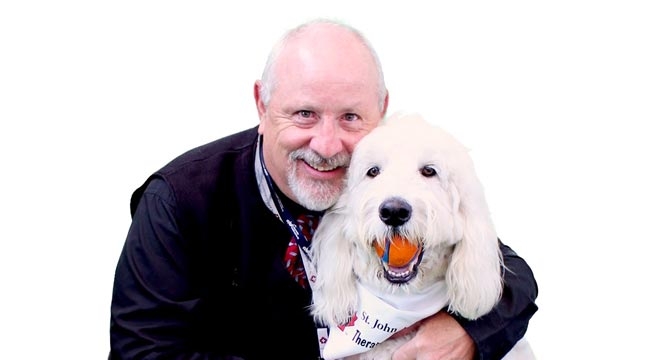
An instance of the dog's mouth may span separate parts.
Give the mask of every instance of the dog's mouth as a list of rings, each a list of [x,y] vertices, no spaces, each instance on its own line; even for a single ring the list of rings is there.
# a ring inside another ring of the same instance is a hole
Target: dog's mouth
[[[381,241],[377,240],[373,242],[373,246],[378,256],[381,258],[384,270],[384,275],[387,280],[392,283],[406,283],[416,276],[419,264],[422,258],[423,250],[420,240],[415,245],[407,239],[399,235],[395,235],[391,238],[386,238]]]

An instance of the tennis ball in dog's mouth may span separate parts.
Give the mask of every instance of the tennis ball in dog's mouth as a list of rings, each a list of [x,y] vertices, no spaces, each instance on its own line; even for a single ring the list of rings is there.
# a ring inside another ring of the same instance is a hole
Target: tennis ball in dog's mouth
[[[395,267],[402,267],[408,264],[418,255],[419,247],[413,244],[403,237],[395,234],[390,241],[381,244],[375,241],[373,245],[377,254],[380,258],[384,258],[385,247],[389,247],[388,252],[388,260],[387,265]]]

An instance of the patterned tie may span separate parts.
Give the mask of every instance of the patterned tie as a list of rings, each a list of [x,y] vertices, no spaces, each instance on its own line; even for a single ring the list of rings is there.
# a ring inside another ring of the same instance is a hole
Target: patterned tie
[[[301,287],[306,288],[307,286],[307,279],[303,263],[302,262],[300,254],[299,246],[296,241],[296,238],[292,236],[286,251],[284,259],[286,268],[287,268],[290,274],[298,283]],[[311,241],[312,236],[318,224],[320,217],[313,215],[300,215],[297,219],[298,226],[308,241]]]

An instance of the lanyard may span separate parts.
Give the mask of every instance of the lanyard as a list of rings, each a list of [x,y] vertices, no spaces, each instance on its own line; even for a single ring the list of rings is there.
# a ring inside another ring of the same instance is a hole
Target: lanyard
[[[259,140],[259,155],[261,168],[272,199],[277,210],[278,215],[289,229],[295,238],[300,250],[304,268],[308,279],[307,283],[311,285],[315,280],[315,269],[311,259],[311,253],[310,244],[287,209],[284,206],[278,194],[275,190],[272,180],[265,165],[262,148],[262,138],[260,135]],[[329,327],[316,323],[318,341],[322,360],[324,348],[329,336]]]
[[[310,244],[298,226],[292,215],[289,212],[284,206],[277,192],[275,191],[272,180],[265,165],[262,148],[262,137],[260,137],[259,152],[260,161],[262,170],[273,201],[280,217],[295,238],[297,243],[301,250],[301,256],[303,256],[303,263],[307,262],[311,263],[310,248]],[[306,269],[308,268],[307,264],[304,264]]]

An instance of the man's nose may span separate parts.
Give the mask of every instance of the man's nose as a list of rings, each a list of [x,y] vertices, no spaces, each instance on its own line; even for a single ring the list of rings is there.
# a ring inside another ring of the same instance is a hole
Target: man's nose
[[[343,151],[344,147],[343,140],[344,132],[338,125],[335,119],[327,118],[321,120],[318,125],[314,129],[315,132],[310,143],[310,147],[320,155],[323,157],[328,158],[333,156]]]

